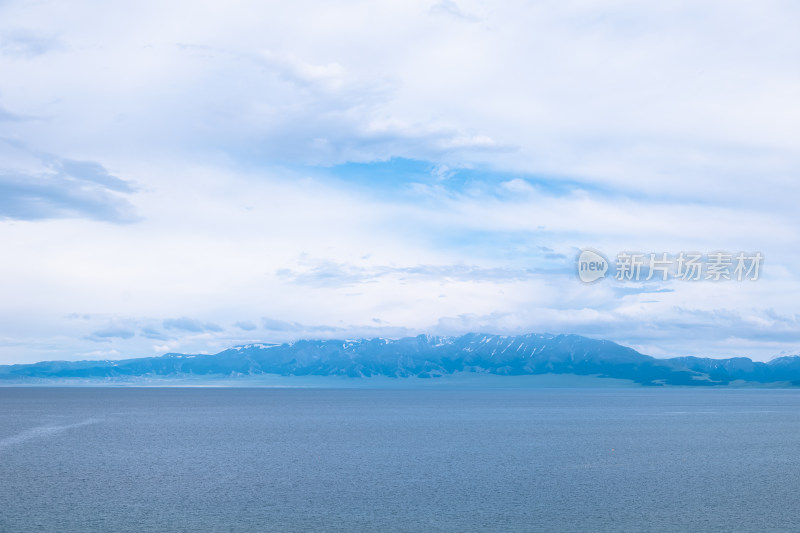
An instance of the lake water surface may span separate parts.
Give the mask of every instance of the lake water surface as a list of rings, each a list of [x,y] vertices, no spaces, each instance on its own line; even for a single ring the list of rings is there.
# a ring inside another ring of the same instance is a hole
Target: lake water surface
[[[0,532],[220,532],[545,531],[797,531],[800,527],[800,390],[604,389],[462,390],[364,390],[199,388],[0,388]]]

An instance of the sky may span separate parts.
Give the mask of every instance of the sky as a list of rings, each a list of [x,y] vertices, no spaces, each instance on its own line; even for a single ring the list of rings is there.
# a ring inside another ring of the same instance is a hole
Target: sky
[[[750,357],[758,361],[800,352],[800,219],[797,206],[800,195],[800,4],[786,1],[707,0],[651,2],[617,0],[324,2],[0,1],[0,365],[44,360],[119,359],[168,353],[214,353],[236,344],[316,338],[402,337],[412,335],[571,333],[612,340],[653,356]],[[616,280],[614,259],[623,251],[676,255],[684,251],[763,254],[758,280]],[[608,275],[592,284],[578,278],[577,257],[585,247],[602,252],[611,263]]]

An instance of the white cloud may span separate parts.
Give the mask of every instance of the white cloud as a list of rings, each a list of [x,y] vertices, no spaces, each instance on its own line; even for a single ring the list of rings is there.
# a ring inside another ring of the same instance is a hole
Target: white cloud
[[[798,327],[792,316],[800,253],[790,245],[796,235],[800,137],[797,8],[786,3],[573,1],[483,3],[423,1],[350,4],[237,2],[197,8],[196,4],[147,2],[126,5],[5,3],[0,6],[0,133],[7,148],[0,166],[0,189],[17,191],[0,199],[3,295],[0,361],[93,357],[99,340],[124,358],[168,346],[170,350],[209,351],[237,342],[308,335],[495,329],[575,331],[632,343],[650,352],[761,353],[794,349]],[[685,285],[666,293],[617,295],[612,286],[586,288],[567,273],[576,250],[587,245],[606,251],[761,250],[766,256],[765,279],[751,285]],[[394,156],[431,162],[427,178],[375,173],[359,180],[327,170],[332,164],[386,160]],[[295,326],[284,331],[262,329],[264,317]],[[695,319],[705,336],[682,336]]]

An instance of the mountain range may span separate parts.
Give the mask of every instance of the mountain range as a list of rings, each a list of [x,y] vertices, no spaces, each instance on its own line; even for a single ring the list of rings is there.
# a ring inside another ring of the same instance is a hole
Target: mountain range
[[[781,357],[765,363],[742,357],[723,359],[688,357],[658,359],[612,342],[573,335],[535,334],[508,336],[471,333],[456,338],[424,335],[393,340],[380,338],[352,340],[305,340],[283,344],[251,344],[239,346],[214,354],[184,354],[172,353],[161,356],[122,360],[82,361],[50,361],[37,363],[0,366],[0,383],[55,382],[68,380],[115,381],[135,380],[139,378],[234,378],[269,375],[292,376],[346,376],[354,378],[381,376],[392,378],[433,378],[464,373],[511,376],[555,374],[624,379],[643,385],[719,386],[738,384],[800,386],[800,356]]]

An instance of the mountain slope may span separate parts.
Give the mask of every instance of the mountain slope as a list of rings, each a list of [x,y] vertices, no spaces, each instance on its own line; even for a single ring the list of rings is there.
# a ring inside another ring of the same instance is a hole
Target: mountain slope
[[[644,385],[725,385],[736,379],[760,383],[785,382],[800,384],[800,357],[785,357],[766,363],[757,363],[745,358],[716,360],[692,357],[657,359],[611,342],[572,335],[537,335],[508,336],[468,334],[458,337],[419,336],[395,340],[379,339],[302,341],[279,345],[257,344],[236,347],[213,355],[193,354],[168,354],[163,356],[115,361],[45,362],[27,365],[0,366],[0,381],[24,381],[32,379],[107,379],[143,377],[230,376],[277,374],[287,376],[415,377],[428,378],[462,372],[504,375],[563,374],[590,375],[631,380]]]

